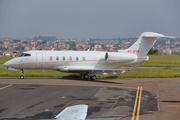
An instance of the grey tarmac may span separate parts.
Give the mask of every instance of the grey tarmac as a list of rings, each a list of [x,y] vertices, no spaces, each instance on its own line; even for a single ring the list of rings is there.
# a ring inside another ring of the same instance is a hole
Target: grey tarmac
[[[24,119],[51,119],[65,108],[65,107],[73,105],[82,104],[86,104],[89,106],[87,118],[108,118],[112,117],[119,118],[123,117],[122,120],[127,120],[131,119],[133,111],[136,95],[137,87],[139,86],[143,88],[142,93],[140,111],[140,119],[144,120],[153,119],[153,120],[166,119],[167,118],[177,120],[175,119],[180,119],[179,112],[180,114],[180,97],[179,95],[180,91],[180,87],[177,85],[180,84],[180,78],[138,78],[104,79],[97,79],[96,81],[76,79],[72,78],[67,79],[55,78],[30,78],[20,79],[16,77],[0,77],[0,119],[8,120],[15,119],[23,120]]]

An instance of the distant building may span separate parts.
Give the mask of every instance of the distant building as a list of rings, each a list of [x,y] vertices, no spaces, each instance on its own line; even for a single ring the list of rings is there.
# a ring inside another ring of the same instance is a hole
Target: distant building
[[[164,52],[163,53],[168,55],[172,54],[172,53],[171,49],[166,49],[162,51]]]
[[[6,53],[6,51],[3,55],[6,57],[12,57],[12,53]]]
[[[34,46],[26,45],[25,47],[25,51],[32,50],[36,50],[36,47]]]
[[[102,46],[97,44],[93,46],[95,47],[93,48],[97,49],[101,49],[102,47]]]
[[[6,45],[10,43],[11,42],[13,41],[11,40],[7,40],[2,43],[5,45]]]
[[[36,43],[38,42],[34,41],[30,43],[32,44],[30,45],[36,46],[38,44]]]

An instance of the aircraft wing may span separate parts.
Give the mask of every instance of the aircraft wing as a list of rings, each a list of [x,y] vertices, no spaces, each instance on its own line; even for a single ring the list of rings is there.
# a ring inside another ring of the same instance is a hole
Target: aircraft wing
[[[77,105],[73,106],[67,107],[54,118],[57,120],[85,120],[85,119],[87,115],[88,106],[86,105]]]
[[[80,69],[70,69],[72,68],[67,69],[67,71],[72,72],[83,72],[81,73],[85,72],[100,73],[109,73],[114,74],[119,73],[123,73],[127,71],[137,70],[141,65],[143,62],[142,62],[138,64],[134,67],[130,69],[88,69],[84,68]]]
[[[81,72],[79,73],[83,72],[81,73],[86,72],[99,73],[111,73],[115,72],[122,73],[127,71],[129,69],[68,69],[69,72]]]

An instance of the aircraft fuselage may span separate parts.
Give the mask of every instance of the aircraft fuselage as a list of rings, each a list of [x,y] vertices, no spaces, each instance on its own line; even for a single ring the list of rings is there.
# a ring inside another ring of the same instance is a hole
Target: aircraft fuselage
[[[119,53],[118,54],[118,56],[114,56],[114,58],[108,59],[105,58],[107,52],[103,52],[99,51],[26,51],[23,56],[20,56],[16,57],[9,61],[3,64],[5,66],[22,69],[50,69],[62,71],[67,72],[65,71],[69,68],[79,69],[83,67],[83,68],[90,69],[113,69],[118,68],[124,65],[128,65],[141,62],[147,60],[147,56],[138,56],[134,54],[130,55],[131,54]],[[116,53],[118,52],[108,52],[109,53]]]

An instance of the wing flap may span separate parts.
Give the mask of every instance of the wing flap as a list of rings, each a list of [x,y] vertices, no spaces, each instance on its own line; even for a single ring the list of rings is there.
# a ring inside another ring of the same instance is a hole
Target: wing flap
[[[127,71],[137,70],[143,63],[142,61],[141,63],[137,64],[137,65],[130,69],[70,69],[69,67],[68,71],[71,72],[80,72],[81,73],[85,72],[98,73],[96,74],[105,73],[109,73],[114,74],[119,73],[123,73]]]
[[[93,72],[98,73],[103,72],[107,73],[112,72],[120,72],[129,70],[127,69],[68,69],[69,72]]]

